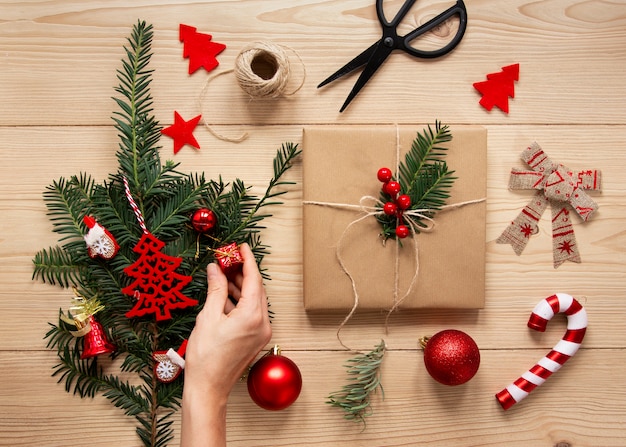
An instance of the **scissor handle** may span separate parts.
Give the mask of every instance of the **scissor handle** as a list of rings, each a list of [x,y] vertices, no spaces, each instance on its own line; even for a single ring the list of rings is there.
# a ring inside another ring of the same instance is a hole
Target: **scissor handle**
[[[413,5],[416,0],[406,0],[402,7],[391,21],[387,21],[383,9],[383,0],[377,0],[376,5],[377,13],[379,20],[383,27],[383,42],[386,38],[392,40],[389,45],[402,50],[414,56],[422,58],[436,58],[444,55],[450,52],[461,42],[467,27],[467,12],[463,0],[457,0],[456,4],[404,36],[398,36],[395,30],[401,21]],[[459,27],[455,36],[448,44],[436,50],[421,50],[411,46],[410,42],[425,33],[437,27],[447,20],[457,14],[460,20]]]

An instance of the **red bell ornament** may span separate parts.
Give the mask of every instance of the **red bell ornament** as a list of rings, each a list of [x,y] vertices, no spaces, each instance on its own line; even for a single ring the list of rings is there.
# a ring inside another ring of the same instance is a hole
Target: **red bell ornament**
[[[91,328],[83,337],[83,351],[81,355],[81,359],[85,359],[94,357],[98,355],[110,353],[114,352],[116,350],[116,346],[109,342],[106,336],[106,334],[102,326],[92,315],[87,319],[88,323]]]
[[[258,360],[251,368],[248,374],[247,385],[249,394],[253,401],[262,408],[272,411],[282,410],[288,407],[296,401],[301,391],[302,385],[302,377],[299,369],[295,363],[290,359],[281,355],[278,346],[275,346],[272,351]]]
[[[419,342],[424,348],[424,363],[429,374],[437,381],[445,385],[453,386],[463,384],[470,380],[478,370],[480,362],[480,353],[477,345],[469,335],[461,331],[451,329],[439,332],[431,337],[423,337]]]

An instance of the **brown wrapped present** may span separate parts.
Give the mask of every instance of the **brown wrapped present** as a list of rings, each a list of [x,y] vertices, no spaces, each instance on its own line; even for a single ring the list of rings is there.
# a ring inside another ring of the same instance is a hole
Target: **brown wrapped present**
[[[376,176],[378,169],[386,165],[396,174],[398,148],[402,160],[422,126],[341,125],[305,127],[303,137],[303,233],[304,305],[307,310],[348,310],[353,308],[357,294],[359,309],[393,309],[399,301],[399,308],[483,308],[485,285],[486,175],[487,133],[485,128],[470,126],[455,126],[450,128],[453,140],[445,145],[449,148],[444,159],[456,178],[447,205],[468,204],[439,211],[434,216],[435,228],[403,240],[400,247],[392,238],[383,243],[380,225],[374,216],[367,216],[358,206],[364,196],[379,197],[381,185]]]

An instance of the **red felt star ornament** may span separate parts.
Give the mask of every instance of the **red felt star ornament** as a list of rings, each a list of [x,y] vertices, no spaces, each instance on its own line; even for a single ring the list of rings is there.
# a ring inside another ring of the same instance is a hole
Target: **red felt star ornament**
[[[193,132],[201,118],[201,114],[186,122],[175,110],[174,115],[174,124],[161,130],[162,134],[166,135],[174,139],[174,151],[175,155],[186,143],[200,150],[200,146],[193,134]]]
[[[482,94],[479,104],[489,111],[495,106],[499,108],[505,113],[509,113],[508,97],[515,98],[514,83],[519,80],[519,64],[515,64],[509,66],[503,67],[501,72],[487,74],[487,81],[478,82],[473,84],[474,88]]]
[[[189,66],[188,73],[192,74],[200,68],[204,68],[206,71],[210,71],[217,67],[219,63],[216,58],[226,47],[224,44],[213,42],[211,34],[199,33],[196,28],[188,25],[180,24],[179,31],[179,39],[183,44],[183,57],[189,59]]]

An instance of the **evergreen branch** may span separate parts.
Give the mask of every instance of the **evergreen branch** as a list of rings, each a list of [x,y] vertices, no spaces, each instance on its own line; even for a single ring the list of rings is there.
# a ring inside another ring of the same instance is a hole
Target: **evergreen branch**
[[[271,198],[285,193],[283,192],[274,192],[274,188],[283,185],[293,184],[293,182],[286,182],[280,180],[284,173],[291,167],[294,160],[301,152],[298,148],[298,144],[288,143],[284,143],[277,152],[273,162],[273,169],[274,173],[273,177],[270,181],[264,195],[257,203],[254,207],[242,221],[233,233],[249,227],[255,223],[255,215],[261,207],[268,205],[267,201]],[[273,204],[279,204],[283,202],[273,202]],[[265,215],[264,217],[269,217],[269,215]],[[261,220],[257,217],[256,219]]]
[[[61,247],[55,246],[48,249],[43,249],[38,252],[33,259],[34,269],[32,279],[41,279],[44,283],[57,284],[62,287],[67,288],[78,283],[81,271],[85,267],[77,263],[70,252],[62,249]]]
[[[345,419],[357,421],[365,424],[365,417],[369,416],[374,412],[371,408],[370,395],[379,388],[383,391],[380,381],[380,370],[385,352],[385,342],[382,340],[374,349],[374,350],[366,354],[361,354],[349,360],[346,366],[347,372],[350,376],[347,384],[343,386],[341,390],[330,395],[326,403],[343,410]]]
[[[382,225],[382,236],[385,240],[389,238],[396,238],[396,229],[399,224],[404,225],[404,218],[409,219],[414,225],[410,226],[418,233],[420,228],[425,228],[429,226],[424,222],[424,218],[430,219],[446,204],[446,200],[450,197],[450,191],[456,178],[453,171],[449,171],[447,164],[443,159],[448,149],[444,144],[452,141],[452,136],[448,126],[436,121],[434,130],[429,126],[421,134],[418,132],[404,161],[398,165],[398,178],[401,188],[401,194],[407,194],[410,198],[410,206],[408,211],[419,210],[419,215],[408,216],[388,215],[383,213],[377,214],[376,218]],[[381,190],[380,199],[382,203],[394,202],[395,198]]]
[[[92,397],[106,385],[101,379],[101,372],[98,366],[97,357],[84,360],[80,359],[79,339],[76,339],[76,344],[72,347],[68,345],[58,350],[58,355],[61,361],[53,367],[53,377],[59,376],[58,383],[65,381],[65,390],[69,392],[73,389],[73,394],[78,394],[82,397]]]
[[[53,224],[53,231],[63,235],[67,235],[59,240],[70,240],[63,247],[71,247],[77,242],[83,243],[83,238],[84,226],[82,220],[86,209],[92,208],[92,196],[94,187],[94,183],[90,176],[81,174],[80,177],[72,176],[69,181],[62,178],[47,187],[44,193],[44,200],[48,209],[48,216]]]
[[[152,56],[151,47],[153,34],[151,25],[139,21],[133,28],[131,36],[128,40],[129,47],[125,47],[127,59],[122,61],[123,69],[118,71],[119,86],[115,90],[124,98],[113,98],[122,111],[114,112],[113,119],[121,140],[120,149],[117,154],[122,174],[128,178],[132,190],[140,191],[140,185],[145,184],[147,173],[154,172],[155,167],[160,167],[160,161],[157,144],[160,137],[160,126],[154,117],[150,115],[152,111],[152,99],[149,88],[152,80],[152,70],[146,69]],[[142,194],[135,197],[139,207],[144,212],[143,202],[144,198]]]
[[[123,382],[116,376],[111,375],[102,377],[102,382],[106,384],[109,389],[102,395],[109,399],[113,405],[124,410],[126,415],[135,416],[139,414],[149,412],[150,408],[150,402],[142,394],[137,391],[137,387],[129,384],[128,382]]]
[[[399,170],[400,173],[399,180],[403,191],[408,191],[412,189],[414,184],[418,180],[420,173],[434,163],[438,162],[445,154],[447,148],[439,145],[453,140],[448,125],[442,125],[440,121],[435,121],[435,131],[428,125],[421,135],[418,131],[409,151],[405,156],[404,163],[400,163]]]

